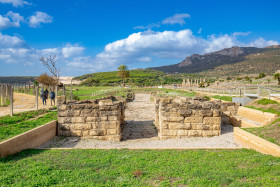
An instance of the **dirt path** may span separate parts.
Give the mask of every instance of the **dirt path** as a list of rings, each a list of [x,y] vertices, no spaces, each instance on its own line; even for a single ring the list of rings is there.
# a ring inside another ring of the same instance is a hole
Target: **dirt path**
[[[35,96],[21,93],[14,93],[14,113],[17,113],[31,110],[35,110]],[[8,107],[0,107],[0,116],[2,116],[10,114],[10,106],[6,106]],[[39,105],[39,109],[45,108],[49,108],[51,105],[50,103],[50,99],[47,100],[47,105],[43,107],[42,102],[42,101],[39,97],[38,99]]]
[[[157,139],[157,133],[154,126],[153,121],[155,117],[155,107],[154,103],[150,101],[150,95],[148,94],[136,94],[135,96],[135,100],[132,102],[128,103],[125,111],[125,115],[126,123],[122,131],[123,140],[149,138],[154,137],[154,139]]]

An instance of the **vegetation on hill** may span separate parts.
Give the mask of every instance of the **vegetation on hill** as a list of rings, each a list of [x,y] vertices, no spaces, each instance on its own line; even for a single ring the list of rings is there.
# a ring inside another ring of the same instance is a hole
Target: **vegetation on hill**
[[[22,84],[35,81],[36,77],[28,76],[12,76],[6,77],[2,76],[1,78],[0,76],[0,83],[17,83]]]
[[[164,84],[175,83],[180,83],[180,85],[182,81],[182,77],[174,74],[170,75],[164,73],[160,71],[152,70],[130,70],[129,73],[130,73],[130,77],[125,80],[125,83],[130,85],[141,86],[151,86]],[[122,83],[123,79],[122,78],[117,76],[117,71],[114,71],[110,72],[105,72],[89,74],[73,78],[76,80],[80,80],[84,81],[80,85],[91,86],[118,86]]]

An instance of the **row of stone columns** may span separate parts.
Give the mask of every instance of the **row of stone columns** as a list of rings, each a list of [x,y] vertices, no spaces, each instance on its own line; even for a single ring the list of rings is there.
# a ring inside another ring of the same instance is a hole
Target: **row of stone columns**
[[[205,77],[202,81],[201,77],[200,79],[196,79],[192,80],[194,79],[189,79],[188,77],[187,81],[184,77],[182,84],[183,87],[187,87],[185,86],[190,87],[199,87],[199,84],[203,82],[201,81],[206,82]]]

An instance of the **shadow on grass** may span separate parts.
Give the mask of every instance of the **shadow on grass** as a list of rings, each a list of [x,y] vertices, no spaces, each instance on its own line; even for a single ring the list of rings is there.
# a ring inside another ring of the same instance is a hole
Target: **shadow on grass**
[[[43,152],[47,150],[30,149],[25,149],[27,150],[24,150],[18,153],[8,156],[4,157],[5,158],[0,158],[0,162],[4,163],[13,161],[14,162],[18,161],[19,160],[34,156],[35,155],[41,154]]]

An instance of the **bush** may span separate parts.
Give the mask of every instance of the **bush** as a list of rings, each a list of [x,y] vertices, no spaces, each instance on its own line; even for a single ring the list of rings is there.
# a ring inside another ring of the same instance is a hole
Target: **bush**
[[[263,78],[267,75],[264,73],[260,73],[259,76],[259,78]]]

